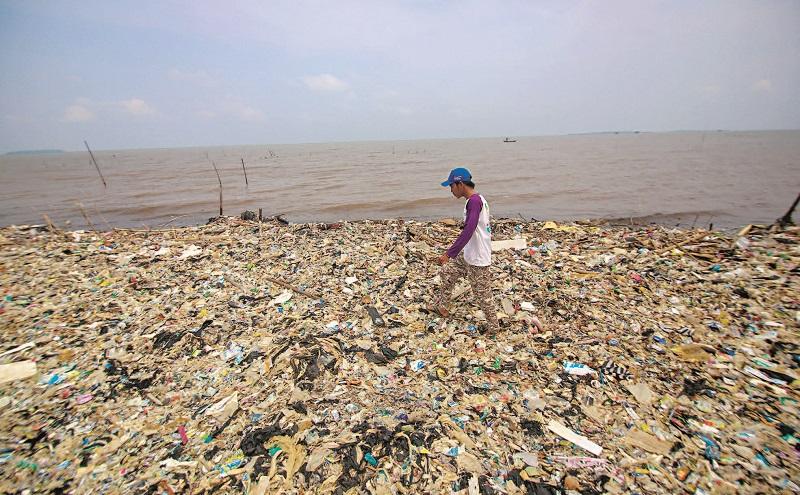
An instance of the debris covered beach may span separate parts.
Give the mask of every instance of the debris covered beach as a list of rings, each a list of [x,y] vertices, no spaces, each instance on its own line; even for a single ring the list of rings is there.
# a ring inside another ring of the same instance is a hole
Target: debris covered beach
[[[48,226],[11,226],[0,229],[0,422],[0,491],[7,493],[374,493],[775,493],[798,492],[798,384],[800,304],[800,230],[751,226],[734,235],[697,229],[502,220],[493,221],[495,239],[515,240],[518,247],[494,252],[493,291],[503,331],[494,338],[480,334],[481,313],[458,298],[468,286],[457,288],[449,319],[425,311],[438,282],[436,258],[458,232],[457,222],[393,220],[290,225],[225,217],[201,226],[162,230],[60,231]],[[530,324],[535,316],[545,325],[540,333]]]

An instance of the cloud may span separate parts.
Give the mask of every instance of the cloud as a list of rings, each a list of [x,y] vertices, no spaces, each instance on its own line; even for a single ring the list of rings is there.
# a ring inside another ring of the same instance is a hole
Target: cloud
[[[238,98],[229,98],[221,104],[220,110],[223,114],[234,117],[240,120],[250,122],[265,120],[265,116],[264,112],[237,99]],[[214,113],[207,110],[203,110],[200,112],[207,112],[212,117]]]
[[[234,96],[228,95],[221,99],[217,104],[205,107],[200,105],[196,106],[192,113],[198,118],[208,121],[223,119],[234,119],[246,122],[258,122],[263,121],[267,118],[265,112],[249,104]]]
[[[156,113],[155,109],[149,105],[143,100],[136,98],[132,98],[134,99],[120,101],[120,104],[124,110],[133,115],[138,116],[150,115]]]
[[[65,108],[63,116],[63,121],[70,122],[85,122],[96,120],[98,112],[105,114],[110,112],[114,113],[121,112],[135,116],[143,116],[152,115],[157,113],[156,109],[140,98],[133,98],[125,100],[107,102],[99,101],[94,101],[88,98],[80,97],[75,99],[73,104]]]
[[[67,106],[64,112],[63,120],[69,122],[87,122],[95,119],[95,114],[90,109],[83,105],[79,104]]]
[[[347,90],[349,86],[347,83],[330,74],[320,74],[318,75],[301,77],[303,82],[307,88],[313,91],[328,92],[339,92]]]
[[[772,84],[770,80],[766,79],[762,79],[755,82],[752,87],[753,90],[759,92],[772,92]]]

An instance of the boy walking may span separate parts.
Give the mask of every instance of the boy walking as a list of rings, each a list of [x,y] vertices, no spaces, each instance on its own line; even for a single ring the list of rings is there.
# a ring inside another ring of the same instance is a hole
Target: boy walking
[[[466,168],[455,168],[450,173],[447,180],[440,184],[444,187],[449,187],[454,197],[466,199],[464,214],[464,226],[461,233],[449,249],[439,257],[439,261],[442,266],[440,271],[441,285],[434,299],[433,309],[446,318],[450,315],[445,305],[449,300],[456,282],[461,278],[465,277],[469,280],[473,293],[474,300],[485,315],[488,324],[487,333],[492,335],[500,331],[491,291],[491,234],[489,205],[481,195],[475,192],[471,174]]]

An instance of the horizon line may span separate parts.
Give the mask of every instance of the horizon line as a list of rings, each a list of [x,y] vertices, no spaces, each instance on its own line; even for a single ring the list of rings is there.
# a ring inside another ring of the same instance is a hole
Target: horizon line
[[[489,136],[449,137],[410,138],[392,139],[376,139],[317,141],[273,143],[244,143],[222,144],[159,146],[131,148],[91,148],[95,151],[123,151],[177,149],[237,147],[266,146],[290,146],[324,144],[368,143],[377,142],[435,141],[509,138],[526,138],[618,134],[663,134],[689,132],[702,133],[745,132],[777,132],[800,131],[800,128],[750,129],[730,129],[718,128],[716,129],[677,129],[665,131],[635,130],[609,130],[529,135],[513,134]],[[11,156],[19,154],[49,154],[82,152],[79,147],[74,149],[46,148],[10,150],[2,152],[2,156]]]

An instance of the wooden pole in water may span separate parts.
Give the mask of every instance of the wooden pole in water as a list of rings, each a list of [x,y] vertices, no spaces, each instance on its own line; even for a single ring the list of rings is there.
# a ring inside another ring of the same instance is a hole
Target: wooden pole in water
[[[782,229],[789,225],[793,225],[792,215],[797,206],[800,201],[800,193],[797,197],[789,209],[783,217],[779,218],[776,222]]]
[[[246,186],[249,185],[247,176],[246,171],[245,164],[242,157],[241,159],[240,157],[242,165],[243,168],[246,185]]]
[[[86,140],[84,140],[84,143],[97,170],[103,183],[104,187],[108,187],[107,186],[106,182],[101,172],[98,164]]]
[[[94,225],[91,221],[82,203],[79,202],[75,204],[79,207],[79,208],[82,215],[86,221],[91,230],[95,231],[97,230]]]
[[[53,223],[47,214],[43,214],[43,217],[48,227],[48,230],[52,233],[56,234],[60,234],[61,233],[58,229]]]
[[[222,184],[220,176],[217,168],[214,162],[215,161],[212,161],[212,165],[218,178],[219,186],[219,215],[223,217],[223,199]]]
[[[113,229],[109,223],[98,209],[96,203],[94,205],[94,211],[96,215],[100,217],[103,222],[104,222],[108,229],[108,231],[112,231]]]

